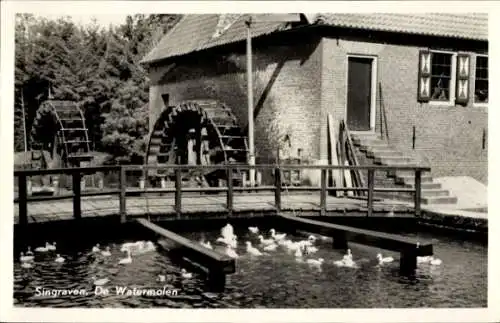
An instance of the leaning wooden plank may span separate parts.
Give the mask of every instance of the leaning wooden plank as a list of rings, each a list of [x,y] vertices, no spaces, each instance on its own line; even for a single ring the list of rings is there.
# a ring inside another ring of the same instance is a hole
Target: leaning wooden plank
[[[167,239],[175,242],[185,248],[185,256],[204,266],[210,270],[208,271],[220,271],[226,274],[231,274],[235,272],[236,265],[235,264],[235,260],[226,255],[204,247],[198,243],[183,237],[171,231],[165,229],[145,219],[135,219],[138,223]]]

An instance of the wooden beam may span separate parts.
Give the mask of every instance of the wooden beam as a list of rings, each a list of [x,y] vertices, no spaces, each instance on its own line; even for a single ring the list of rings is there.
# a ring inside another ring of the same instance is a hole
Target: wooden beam
[[[75,219],[81,219],[81,174],[77,172],[75,172],[72,177],[73,199],[73,215]]]

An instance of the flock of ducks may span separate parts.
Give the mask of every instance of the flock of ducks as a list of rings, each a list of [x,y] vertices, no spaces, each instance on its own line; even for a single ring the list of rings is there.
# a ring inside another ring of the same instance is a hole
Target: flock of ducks
[[[119,260],[118,264],[124,265],[131,264],[133,260],[131,255],[137,255],[156,250],[156,247],[152,241],[137,241],[135,242],[128,242],[121,245],[120,251],[126,253],[126,257]],[[35,255],[28,245],[26,252],[21,252],[20,256],[21,268],[33,268],[34,266]],[[110,257],[112,254],[109,245],[102,250],[100,244],[97,244],[91,248],[91,253],[95,255],[100,255],[104,257]],[[38,247],[33,250],[38,253],[45,253],[56,250],[56,243],[50,244],[46,242],[45,246]],[[109,278],[102,278],[98,279],[93,275],[92,279],[94,286],[101,286],[106,284],[109,282]],[[187,279],[192,278],[192,273],[187,272],[185,269],[181,269],[181,276]],[[54,262],[59,263],[64,263],[66,259],[58,254],[57,253]],[[158,281],[163,282],[166,280],[165,275],[158,275]]]
[[[258,245],[254,246],[251,241],[245,241],[246,253],[252,256],[260,256],[267,255],[271,252],[275,251],[280,247],[293,254],[297,262],[304,262],[315,267],[321,267],[325,260],[323,258],[313,259],[314,258],[304,259],[304,258],[317,252],[318,248],[314,245],[318,238],[311,234],[307,239],[299,241],[294,241],[286,238],[286,233],[277,233],[275,229],[270,229],[267,239],[261,234],[259,228],[250,226],[248,230],[258,241]],[[236,250],[238,245],[238,237],[234,232],[232,225],[228,223],[221,230],[221,236],[216,239],[216,243],[225,245],[224,253],[231,258],[240,258]],[[350,248],[342,259],[333,261],[334,266],[343,267],[357,268],[358,266],[354,260]],[[430,257],[417,257],[418,263],[428,263],[432,265],[440,265],[442,260]],[[393,257],[384,257],[380,252],[375,256],[379,266],[390,263],[394,261]],[[210,241],[202,240],[198,242],[204,247],[210,249],[214,249]],[[321,238],[328,238],[321,236]]]

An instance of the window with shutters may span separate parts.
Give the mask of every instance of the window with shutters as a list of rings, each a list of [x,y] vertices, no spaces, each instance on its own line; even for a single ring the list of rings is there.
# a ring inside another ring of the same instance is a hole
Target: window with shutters
[[[474,104],[488,104],[488,56],[476,56],[476,61],[474,89]]]
[[[418,98],[420,102],[428,102],[431,104],[455,104],[457,88],[461,86],[462,89],[465,83],[461,80],[457,80],[457,53],[449,52],[424,50],[420,52],[419,87],[419,93]],[[468,56],[464,56],[465,59],[462,65],[467,64],[468,60]],[[465,74],[461,74],[462,76],[468,74],[468,70]],[[462,102],[465,99],[461,98]]]

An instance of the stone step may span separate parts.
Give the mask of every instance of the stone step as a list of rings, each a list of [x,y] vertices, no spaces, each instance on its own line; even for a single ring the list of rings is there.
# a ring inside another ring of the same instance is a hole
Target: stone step
[[[406,165],[406,164],[410,165],[412,161],[411,158],[406,157],[399,155],[393,155],[385,154],[383,155],[376,156],[372,159],[374,159],[374,164],[385,165],[391,165],[389,166],[396,165]]]
[[[372,147],[366,150],[366,156],[370,158],[374,158],[374,157],[386,154],[386,155],[403,156],[404,156],[404,154],[388,146],[387,147],[387,148],[384,147],[380,148],[376,147]]]
[[[386,145],[388,145],[389,144],[385,141],[380,139],[374,138],[365,138],[361,139],[353,139],[353,143],[356,145],[360,146],[361,145],[367,145],[367,146],[380,144],[382,143]]]
[[[395,180],[396,184],[409,184],[413,185],[415,181],[414,180],[414,176],[412,175],[413,176],[399,175],[395,176]],[[421,183],[432,183],[433,179],[432,176],[428,175],[423,175],[421,178]]]
[[[388,149],[389,147],[387,143],[381,141],[379,142],[367,144],[363,143],[358,145],[360,151],[364,152],[365,153],[369,150],[373,149],[374,148]]]
[[[422,193],[421,191],[422,197],[448,197],[450,196],[450,192],[448,190],[440,189],[422,189]]]
[[[441,188],[441,184],[439,183],[428,182],[425,182],[421,183],[421,185],[422,190],[426,189],[427,190],[435,189],[439,189]],[[408,188],[414,188],[414,184],[413,182],[411,183],[407,183],[403,184],[403,187]]]
[[[425,205],[436,204],[456,204],[458,199],[454,196],[439,196],[435,197],[425,196],[427,197],[422,196],[421,199],[421,203]],[[400,196],[402,197],[397,199],[399,200],[408,202],[412,202],[414,201],[413,197],[408,197]]]

